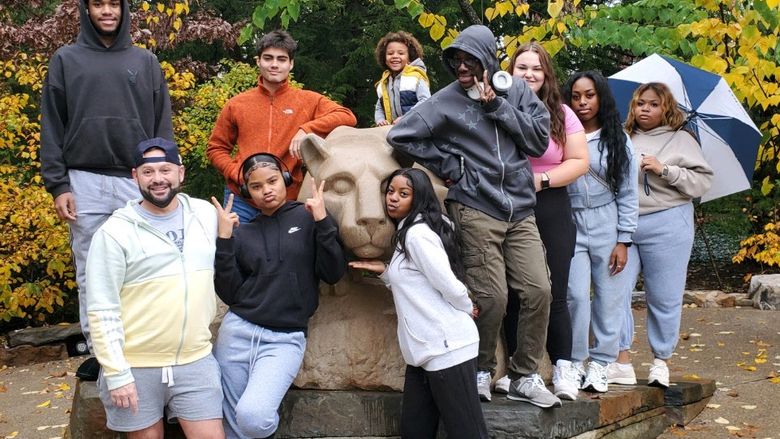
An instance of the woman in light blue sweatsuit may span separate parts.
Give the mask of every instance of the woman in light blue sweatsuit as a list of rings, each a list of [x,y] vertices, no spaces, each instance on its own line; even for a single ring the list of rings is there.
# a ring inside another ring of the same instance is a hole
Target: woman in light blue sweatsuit
[[[574,110],[584,127],[588,143],[589,169],[587,173],[568,186],[577,232],[576,245],[570,268],[567,300],[572,321],[572,359],[576,367],[590,357],[590,362],[582,385],[583,389],[600,392],[607,392],[607,366],[616,360],[619,350],[619,339],[623,316],[620,312],[631,279],[623,272],[633,234],[637,227],[638,203],[636,182],[637,169],[630,140],[622,128],[615,102],[606,79],[599,72],[590,71],[572,74],[563,89],[564,101]],[[589,349],[589,329],[593,331],[594,345]],[[591,284],[595,287],[592,302],[590,296]]]

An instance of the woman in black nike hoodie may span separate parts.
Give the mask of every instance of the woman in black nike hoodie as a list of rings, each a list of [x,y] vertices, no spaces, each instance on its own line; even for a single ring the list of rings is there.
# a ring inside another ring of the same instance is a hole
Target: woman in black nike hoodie
[[[226,434],[227,438],[267,438],[277,430],[279,420],[278,407],[301,366],[306,345],[306,334],[308,322],[318,305],[320,279],[332,285],[341,279],[346,269],[346,260],[335,221],[328,215],[323,202],[323,184],[313,188],[313,196],[304,203],[286,200],[286,187],[291,181],[290,175],[275,156],[268,154],[257,154],[248,158],[242,166],[243,186],[241,192],[259,207],[261,213],[250,222],[234,229],[238,224],[238,215],[232,212],[232,195],[224,210],[213,197],[213,202],[219,213],[219,225],[215,269],[215,288],[219,297],[230,307],[220,328],[214,353],[220,365],[225,398],[223,404]]]

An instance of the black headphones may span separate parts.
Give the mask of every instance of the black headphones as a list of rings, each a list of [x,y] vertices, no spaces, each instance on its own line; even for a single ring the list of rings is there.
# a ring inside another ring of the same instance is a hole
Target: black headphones
[[[285,163],[276,156],[269,153],[258,153],[250,156],[242,162],[241,170],[241,174],[243,181],[239,188],[241,196],[246,199],[252,199],[247,186],[247,174],[257,163],[274,163],[281,173],[285,186],[288,187],[292,185],[293,181],[291,173]]]

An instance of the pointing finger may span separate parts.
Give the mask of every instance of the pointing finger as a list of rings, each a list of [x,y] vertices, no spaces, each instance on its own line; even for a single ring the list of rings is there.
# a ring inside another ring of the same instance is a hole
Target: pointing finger
[[[326,182],[323,178],[320,183],[318,193],[320,198],[323,198],[324,188]]]

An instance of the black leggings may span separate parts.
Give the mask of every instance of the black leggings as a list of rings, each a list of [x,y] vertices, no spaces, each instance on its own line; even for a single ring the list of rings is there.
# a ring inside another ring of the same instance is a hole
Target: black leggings
[[[570,360],[572,345],[572,327],[567,301],[567,291],[570,265],[576,242],[576,227],[574,223],[569,196],[565,187],[561,188],[551,188],[537,192],[537,203],[535,209],[536,220],[541,239],[545,247],[548,266],[550,271],[552,296],[546,347],[553,365],[559,359]],[[508,294],[507,313],[503,321],[505,339],[507,344],[507,352],[515,352],[517,345],[516,331],[506,328],[517,328],[520,317],[520,302],[516,294]]]

